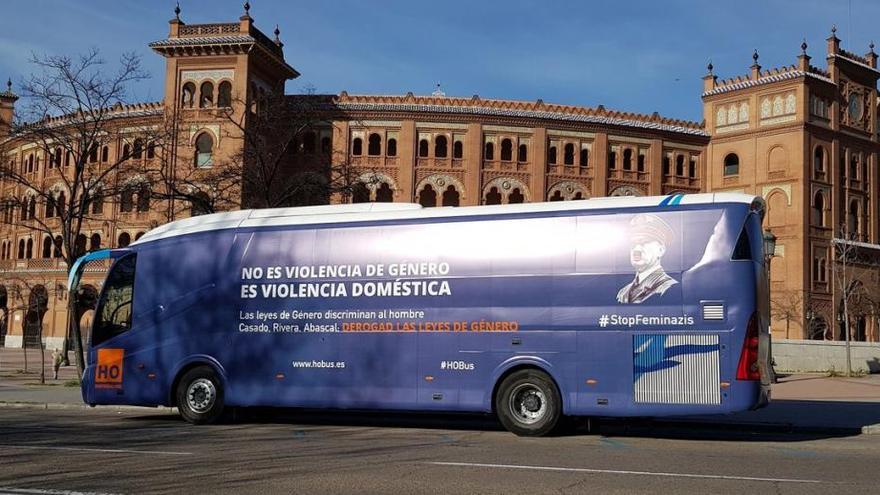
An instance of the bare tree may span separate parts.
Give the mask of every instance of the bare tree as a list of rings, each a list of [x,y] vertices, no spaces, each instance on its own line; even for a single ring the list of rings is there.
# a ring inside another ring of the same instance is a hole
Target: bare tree
[[[771,294],[770,307],[771,315],[778,320],[784,320],[786,325],[785,334],[786,339],[790,339],[790,325],[792,321],[800,323],[802,320],[804,301],[804,291],[790,290],[783,291],[776,291]]]
[[[332,117],[333,113],[332,97],[315,95],[287,96],[279,94],[238,104],[247,110],[239,113],[230,111],[225,113],[227,137],[239,141],[238,151],[220,166],[240,173],[242,202],[246,207],[263,208],[325,204],[335,195],[348,199],[356,186],[363,182],[360,177],[368,171],[351,166],[347,152],[334,152],[331,137],[320,133],[333,131]]]
[[[852,231],[847,223],[841,226],[837,238],[832,239],[832,247],[834,251],[833,278],[840,298],[841,304],[839,311],[843,321],[844,329],[844,337],[846,348],[846,359],[847,365],[846,376],[852,376],[851,353],[851,330],[850,326],[851,306],[853,296],[861,286],[858,269],[859,257],[859,246],[857,233]]]
[[[154,153],[159,143],[153,129],[162,109],[157,105],[127,105],[128,86],[147,77],[142,70],[139,57],[132,54],[122,56],[115,71],[110,69],[95,49],[79,57],[33,55],[31,61],[38,70],[22,84],[22,95],[26,105],[13,125],[10,137],[0,145],[0,181],[16,186],[2,197],[3,223],[36,232],[38,238],[50,238],[68,272],[85,248],[83,229],[92,220],[102,219],[104,200],[116,196],[130,186],[124,179],[137,172],[131,162]],[[68,310],[69,320],[64,349],[65,357],[71,337],[75,346],[78,371],[81,376],[83,365],[80,331],[73,321],[75,297],[70,297]],[[111,146],[119,149],[119,153],[110,153]],[[21,152],[24,144],[33,147]],[[15,154],[20,155],[19,159],[8,159]]]

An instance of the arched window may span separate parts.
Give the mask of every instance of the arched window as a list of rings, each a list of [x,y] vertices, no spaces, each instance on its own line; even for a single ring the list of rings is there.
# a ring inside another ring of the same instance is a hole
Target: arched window
[[[608,168],[614,170],[612,169],[616,169],[617,161],[617,155],[616,151],[611,150],[608,154]]]
[[[17,258],[19,259],[23,259],[25,254],[25,240],[21,239],[18,244],[18,249]]]
[[[386,156],[393,157],[397,156],[397,143],[395,138],[391,138],[387,140],[386,149]]]
[[[645,155],[640,153],[637,158],[637,171],[640,172],[645,172],[645,163],[646,157]]]
[[[139,138],[135,140],[133,145],[132,156],[136,159],[142,159],[143,155],[143,140]]]
[[[854,200],[849,203],[849,210],[847,214],[847,224],[848,234],[855,235],[859,233],[859,224],[858,222],[859,206],[857,201]]]
[[[724,164],[723,173],[725,176],[738,175],[739,171],[739,158],[735,153],[731,153],[726,155],[724,159]]]
[[[78,234],[76,238],[74,251],[76,257],[82,256],[86,252],[87,238],[84,234]]]
[[[232,102],[232,84],[228,81],[224,81],[219,84],[218,105],[220,107],[230,107]]]
[[[690,157],[689,162],[688,173],[688,177],[692,178],[696,178],[697,162],[696,157]]]
[[[664,176],[666,176],[670,175],[671,164],[671,160],[669,156],[670,155],[667,155],[663,157],[662,164],[662,172]]]
[[[379,156],[381,153],[381,136],[376,133],[371,133],[368,138],[368,155],[373,156]]]
[[[580,155],[579,166],[584,167],[588,167],[589,165],[589,150],[586,148],[582,148],[580,152]]]
[[[499,191],[497,187],[493,186],[486,194],[484,201],[486,205],[497,205],[501,204],[502,196]]]
[[[564,147],[564,165],[574,165],[574,145],[571,143],[566,143]]]
[[[353,186],[352,193],[352,203],[356,204],[361,203],[366,203],[370,202],[370,192],[368,188],[364,183],[358,183]]]
[[[362,154],[362,139],[360,138],[354,138],[352,145],[352,155],[355,156],[361,156]]]
[[[213,163],[213,145],[214,145],[212,136],[207,132],[203,132],[196,138],[195,167],[210,167]]]
[[[563,197],[561,192],[560,190],[556,190],[553,195],[549,196],[549,201],[553,202],[554,201],[564,201],[565,198]]]
[[[103,191],[100,189],[96,189],[92,192],[91,203],[91,213],[99,215],[103,213]]]
[[[676,176],[684,176],[684,159],[685,159],[683,155],[680,154],[676,156]]]
[[[494,160],[494,143],[490,142],[486,142],[484,148],[484,160],[485,160],[489,161]]]
[[[195,86],[193,82],[188,82],[184,84],[182,91],[181,106],[185,108],[192,108],[194,104],[195,98]]]
[[[824,174],[825,170],[825,149],[821,146],[817,146],[814,152],[813,161],[814,172],[817,174]]]
[[[50,192],[47,196],[45,211],[45,218],[51,218],[55,216],[55,205],[56,201],[54,195]]]
[[[138,190],[137,199],[137,212],[144,212],[149,211],[151,191],[148,184],[141,184]]]
[[[28,238],[30,239],[27,239],[26,248],[26,256],[25,254],[26,259],[32,259],[33,257],[33,239]]]
[[[56,148],[53,154],[52,159],[52,165],[57,168],[60,168],[62,163],[62,158],[63,152],[61,148]],[[106,151],[106,146],[105,149]]]
[[[435,207],[437,204],[437,193],[430,184],[426,184],[422,190],[419,194],[419,203],[424,207]]]
[[[139,240],[145,233],[141,231],[137,233],[136,233],[135,237],[135,241]]]
[[[521,192],[519,188],[514,188],[508,197],[508,204],[519,204],[524,202],[524,196]]]
[[[463,156],[463,145],[462,141],[458,140],[456,140],[453,144],[453,158],[457,159],[461,159]]]
[[[126,247],[131,243],[131,239],[130,235],[126,232],[122,232],[118,237],[118,240],[117,247],[122,248]]]
[[[123,147],[123,151],[122,155],[121,160],[124,161],[128,160],[131,156],[131,148],[129,144],[125,144]]]
[[[193,217],[210,213],[211,211],[211,198],[205,191],[200,191],[193,195],[191,202],[191,216]],[[136,236],[135,240],[140,238]]]
[[[520,162],[524,162],[528,161],[528,146],[525,144],[520,144],[518,148],[518,161]]]
[[[146,152],[146,158],[149,159],[153,159],[155,158],[155,154],[156,144],[153,142],[149,142],[147,143]]]
[[[556,146],[550,146],[548,149],[548,153],[547,160],[548,164],[553,164],[554,166],[557,162],[557,150]]]
[[[101,249],[101,237],[99,233],[93,233],[90,239],[89,251],[95,251]]]
[[[501,140],[501,154],[500,159],[503,161],[512,161],[512,141],[506,138]]]
[[[306,154],[316,154],[317,138],[317,134],[313,131],[307,131],[303,136],[303,152]]]
[[[54,239],[54,250],[53,254],[55,258],[62,258],[62,253],[63,241],[61,236],[57,235]]]
[[[443,193],[442,198],[442,206],[459,206],[460,198],[460,194],[453,185],[449,185]]]
[[[51,258],[52,252],[52,236],[46,236],[43,241],[42,258],[46,259]]]
[[[376,202],[393,202],[393,191],[388,183],[383,182],[376,190]]]
[[[446,136],[442,135],[437,135],[435,138],[435,149],[434,156],[438,158],[446,158],[448,155],[448,142]]]
[[[856,154],[852,154],[850,159],[849,178],[852,180],[856,180],[858,171],[858,158]]]
[[[632,150],[627,148],[623,152],[623,169],[628,171],[632,169]]]
[[[816,226],[825,227],[824,217],[824,213],[825,203],[823,194],[820,192],[816,192],[813,200],[812,211],[812,224]]]
[[[56,212],[56,216],[61,216],[64,214],[66,206],[66,196],[64,191],[60,191],[57,196],[55,208]]]
[[[36,204],[37,202],[35,197],[30,197],[28,217],[30,219],[34,219],[36,215],[35,216],[36,210]],[[59,205],[63,207],[63,204]],[[61,209],[60,211],[59,209],[59,215],[60,213]]]
[[[134,200],[133,201],[134,192],[131,187],[126,187],[121,191],[120,200],[120,212],[130,212],[133,210],[133,206]]]
[[[428,157],[429,153],[429,145],[428,140],[422,138],[419,142],[419,157]]]
[[[109,146],[103,146],[101,154],[101,160],[104,164],[105,163],[109,161]],[[59,166],[60,164],[60,156],[59,158]]]
[[[99,147],[97,143],[92,143],[89,149],[88,158],[89,163],[96,163],[98,160],[99,151]]]
[[[321,138],[321,152],[326,155],[329,155],[331,152],[331,145],[332,147],[331,138],[326,136]]]
[[[213,106],[214,98],[214,85],[210,82],[207,81],[201,84],[200,90],[199,107],[202,108],[208,108]]]

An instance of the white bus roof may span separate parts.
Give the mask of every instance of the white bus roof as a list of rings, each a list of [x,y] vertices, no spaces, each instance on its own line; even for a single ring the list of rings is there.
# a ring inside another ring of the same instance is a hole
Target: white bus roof
[[[661,208],[678,205],[733,203],[751,204],[757,196],[738,193],[706,193],[697,194],[638,197],[602,197],[585,200],[478,206],[426,208],[414,203],[365,203],[265,209],[242,210],[198,216],[167,223],[149,231],[132,245],[193,233],[242,227],[246,228],[255,227],[319,224],[438,218],[450,218],[481,215],[497,215],[540,212],[573,211],[645,207]]]

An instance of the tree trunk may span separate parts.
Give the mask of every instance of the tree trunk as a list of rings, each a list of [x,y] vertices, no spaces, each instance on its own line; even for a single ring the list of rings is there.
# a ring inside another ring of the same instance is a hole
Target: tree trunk
[[[68,333],[72,336],[77,372],[77,379],[80,383],[84,372],[84,361],[81,332],[79,326],[79,322],[76,317],[77,302],[77,294],[73,291],[69,293],[68,301],[67,322]]]

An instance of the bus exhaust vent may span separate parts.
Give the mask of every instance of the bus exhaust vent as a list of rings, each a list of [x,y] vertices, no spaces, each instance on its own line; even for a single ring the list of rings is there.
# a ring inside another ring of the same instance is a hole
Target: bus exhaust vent
[[[719,338],[717,334],[638,334],[633,336],[634,402],[646,404],[721,404],[719,352]]]
[[[719,303],[704,303],[702,308],[704,320],[724,320],[724,305]]]

